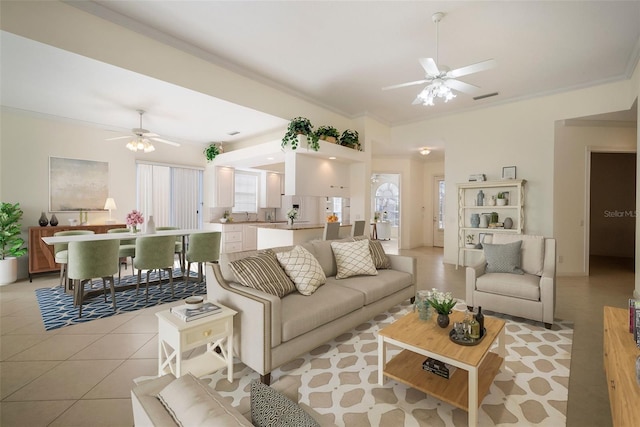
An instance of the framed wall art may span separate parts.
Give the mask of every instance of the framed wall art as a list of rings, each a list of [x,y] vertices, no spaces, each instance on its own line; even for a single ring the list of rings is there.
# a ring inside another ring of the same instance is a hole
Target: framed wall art
[[[511,166],[507,167],[503,167],[502,170],[502,179],[516,179],[516,166]]]
[[[63,158],[49,157],[49,211],[53,212],[94,211],[102,211],[106,200],[109,196],[109,166],[108,162]]]

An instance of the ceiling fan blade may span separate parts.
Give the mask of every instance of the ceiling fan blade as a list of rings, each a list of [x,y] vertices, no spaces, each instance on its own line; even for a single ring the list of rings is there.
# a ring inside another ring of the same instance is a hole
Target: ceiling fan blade
[[[412,101],[412,105],[416,105],[423,104],[423,100],[419,97],[421,96],[417,96],[413,102]]]
[[[144,132],[142,135],[145,137],[149,138],[156,137],[157,137],[161,136],[152,132]]]
[[[437,76],[441,73],[437,66],[436,63],[433,58],[420,58],[419,61],[422,66],[428,75],[433,76]]]
[[[422,80],[414,81],[401,84],[394,85],[381,88],[383,89],[381,90],[387,90],[405,87],[421,84],[428,82],[429,80],[424,79]]]
[[[104,140],[106,141],[118,140],[123,139],[129,139],[134,138],[131,136],[121,136],[119,137],[108,138]]]
[[[151,140],[167,144],[178,147],[180,146],[180,144],[175,142],[171,141],[156,137],[150,137]]]
[[[447,76],[455,78],[478,72],[490,69],[495,67],[498,63],[493,59],[488,60],[484,61],[478,63],[463,67],[447,72]]]
[[[470,84],[457,80],[452,79],[448,79],[443,83],[450,88],[458,91],[466,93],[473,94],[478,92],[480,88],[477,86]]]

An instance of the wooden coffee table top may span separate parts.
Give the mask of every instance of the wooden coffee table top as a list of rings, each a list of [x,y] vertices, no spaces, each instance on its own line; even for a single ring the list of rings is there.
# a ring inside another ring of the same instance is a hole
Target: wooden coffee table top
[[[454,322],[463,322],[464,312],[454,311],[450,316],[450,325],[446,328],[440,328],[436,322],[437,313],[428,321],[420,320],[417,312],[411,312],[390,325],[379,331],[379,335],[418,348],[437,354],[445,355],[450,358],[468,365],[478,367],[505,325],[504,320],[489,316],[485,316],[484,324],[487,332],[481,343],[474,346],[464,346],[452,342],[449,337],[449,332],[452,328]]]

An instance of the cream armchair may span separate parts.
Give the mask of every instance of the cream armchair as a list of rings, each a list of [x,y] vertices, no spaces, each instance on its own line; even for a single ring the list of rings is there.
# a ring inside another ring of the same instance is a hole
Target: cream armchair
[[[556,280],[556,240],[552,238],[545,238],[541,236],[525,235],[501,234],[495,233],[491,243],[495,245],[508,244],[521,241],[520,257],[522,274],[499,272],[487,272],[487,249],[495,249],[496,247],[486,249],[482,259],[477,265],[466,267],[466,302],[469,307],[475,307],[480,306],[484,309],[543,322],[548,330],[553,325],[555,308],[556,292],[555,286]]]

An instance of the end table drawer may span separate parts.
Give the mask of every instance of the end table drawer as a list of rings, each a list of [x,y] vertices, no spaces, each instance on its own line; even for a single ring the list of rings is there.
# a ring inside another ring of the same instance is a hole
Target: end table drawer
[[[190,347],[194,347],[211,342],[215,336],[226,336],[230,331],[230,322],[227,318],[227,320],[208,323],[188,331],[183,335],[184,345]]]

